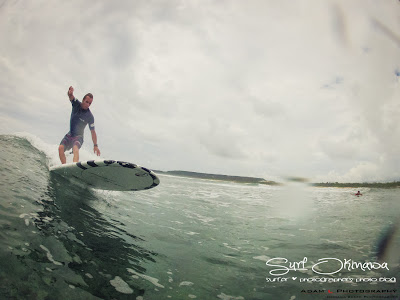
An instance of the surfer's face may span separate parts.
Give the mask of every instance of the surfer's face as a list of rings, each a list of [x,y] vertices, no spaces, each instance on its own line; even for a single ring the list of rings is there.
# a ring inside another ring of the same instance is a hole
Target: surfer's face
[[[88,96],[86,96],[83,100],[81,104],[82,109],[87,110],[91,104],[93,100],[93,99]]]

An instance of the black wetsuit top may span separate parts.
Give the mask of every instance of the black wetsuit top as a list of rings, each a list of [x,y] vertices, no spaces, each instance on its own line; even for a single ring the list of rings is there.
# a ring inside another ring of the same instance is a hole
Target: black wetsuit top
[[[72,137],[79,136],[84,136],[84,130],[87,124],[89,124],[90,131],[95,129],[94,122],[94,118],[90,110],[90,109],[85,110],[81,108],[81,102],[75,98],[71,101],[72,107],[72,109],[70,121],[70,133]]]

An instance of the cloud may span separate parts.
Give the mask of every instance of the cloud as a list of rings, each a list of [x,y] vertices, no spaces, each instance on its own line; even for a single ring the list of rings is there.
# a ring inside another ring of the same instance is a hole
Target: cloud
[[[88,92],[94,93],[93,111],[102,153],[163,169],[178,169],[255,176],[295,175],[318,178],[355,179],[371,178],[373,171],[383,180],[397,176],[399,137],[397,122],[399,110],[399,48],[394,37],[398,35],[398,3],[390,2],[378,6],[359,1],[335,1],[327,2],[282,1],[278,3],[261,1],[243,2],[221,1],[120,1],[116,4],[104,1],[93,3],[75,0],[68,2],[5,2],[0,8],[0,70],[3,75],[0,81],[0,117],[2,132],[27,131],[45,138],[51,144],[57,144],[68,129],[70,106],[66,94],[68,87],[74,85],[78,99]],[[85,145],[90,145],[90,137],[86,137]]]

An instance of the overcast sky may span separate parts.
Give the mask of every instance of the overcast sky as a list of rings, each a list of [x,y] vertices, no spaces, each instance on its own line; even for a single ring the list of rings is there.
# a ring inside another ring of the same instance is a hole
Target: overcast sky
[[[400,0],[377,1],[355,0],[331,1],[307,0],[253,0],[247,1],[225,0],[65,1],[0,1],[0,133],[27,132],[54,146],[55,154],[59,142],[68,130],[71,107],[66,92],[71,84],[75,89],[75,95],[80,99],[88,92],[95,94],[91,110],[94,115],[98,142],[104,158],[126,160],[151,168],[165,170],[182,170],[263,177],[270,180],[282,176],[300,176],[320,181],[382,181],[400,179]],[[90,150],[93,144],[87,127],[84,146]]]

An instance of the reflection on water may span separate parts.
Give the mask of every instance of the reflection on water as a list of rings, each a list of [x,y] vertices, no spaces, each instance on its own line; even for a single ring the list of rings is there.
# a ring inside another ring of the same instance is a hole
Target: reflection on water
[[[100,201],[92,190],[74,185],[72,189],[70,184],[64,179],[56,175],[51,175],[46,193],[41,202],[44,209],[34,221],[43,234],[55,237],[61,242],[66,251],[73,259],[67,266],[75,273],[83,278],[85,283],[77,285],[82,289],[87,291],[93,295],[104,298],[116,296],[121,300],[121,293],[116,291],[117,286],[119,290],[131,294],[134,290],[136,296],[143,295],[144,291],[136,287],[131,277],[127,271],[128,267],[144,274],[145,270],[139,263],[146,260],[154,261],[155,254],[137,245],[142,239],[124,230],[124,224],[114,220],[107,220],[95,209],[90,206],[91,201]],[[53,201],[42,201],[47,198]]]

